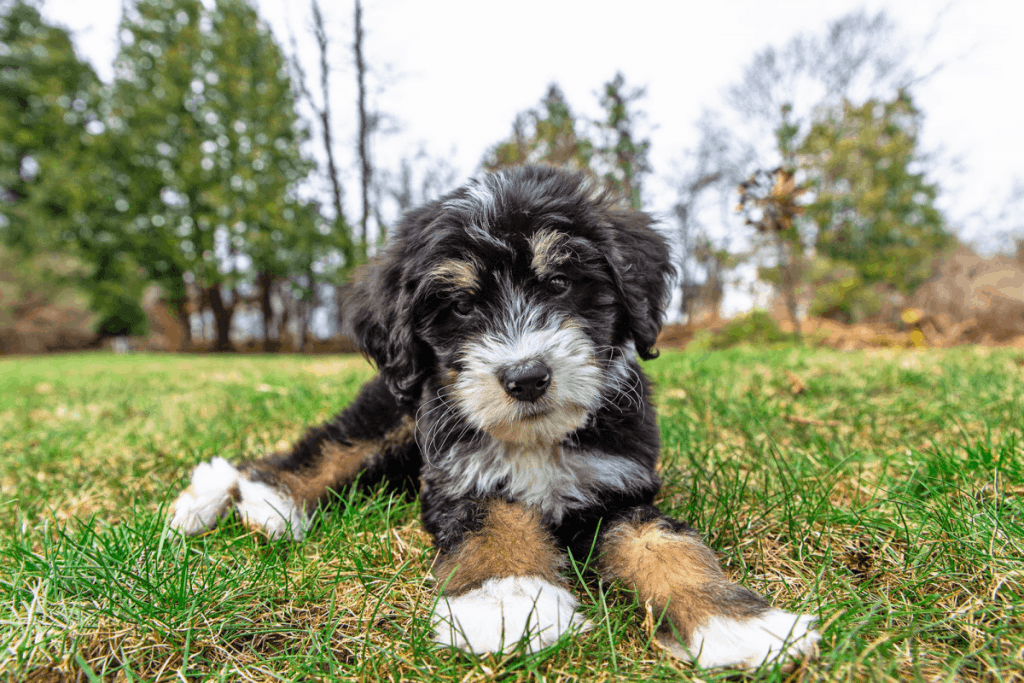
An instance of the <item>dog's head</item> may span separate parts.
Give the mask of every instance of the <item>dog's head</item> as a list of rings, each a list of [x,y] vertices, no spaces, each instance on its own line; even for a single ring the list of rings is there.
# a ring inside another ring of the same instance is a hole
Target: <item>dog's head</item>
[[[600,404],[604,388],[623,362],[637,353],[644,358],[653,358],[672,269],[666,245],[644,213],[620,209],[591,189],[583,176],[545,167],[526,167],[488,175],[439,200],[407,214],[381,255],[364,269],[349,292],[344,311],[357,342],[374,361],[396,397],[405,404],[419,402],[424,382],[431,376],[469,424],[505,442],[555,442],[582,425]]]

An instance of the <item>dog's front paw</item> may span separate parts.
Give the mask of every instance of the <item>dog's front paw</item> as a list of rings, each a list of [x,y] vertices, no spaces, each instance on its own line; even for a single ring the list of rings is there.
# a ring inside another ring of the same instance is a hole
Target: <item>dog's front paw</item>
[[[721,667],[743,669],[755,668],[765,662],[786,659],[798,659],[812,656],[821,635],[813,629],[817,619],[804,615],[797,615],[777,609],[769,609],[759,615],[744,619],[737,619],[721,616],[712,617],[694,631],[691,641],[690,654],[697,664],[704,668],[716,668]]]
[[[454,597],[441,597],[434,614],[435,640],[442,645],[451,646],[476,654],[513,651],[524,637],[529,652],[536,652],[556,642],[562,634],[573,627],[587,628],[587,622],[576,611],[578,603],[567,590],[534,576],[514,576],[498,579],[489,579],[480,587]]]
[[[287,492],[260,482],[255,482],[222,458],[215,458],[208,463],[200,463],[193,472],[190,486],[180,494],[171,507],[170,527],[188,535],[196,535],[212,529],[234,506],[243,523],[251,529],[259,531],[273,538],[289,535],[295,540],[301,540],[310,526],[310,520]]]
[[[296,541],[302,540],[311,524],[310,520],[287,492],[260,482],[253,482],[243,477],[239,481],[239,499],[236,508],[243,522],[248,528],[259,531],[274,539],[289,535]]]
[[[182,492],[171,506],[171,515],[170,526],[187,535],[195,535],[212,529],[222,517],[226,515],[239,493],[238,485],[240,476],[238,470],[222,458],[214,458],[211,462],[199,464],[192,473],[190,486]]]

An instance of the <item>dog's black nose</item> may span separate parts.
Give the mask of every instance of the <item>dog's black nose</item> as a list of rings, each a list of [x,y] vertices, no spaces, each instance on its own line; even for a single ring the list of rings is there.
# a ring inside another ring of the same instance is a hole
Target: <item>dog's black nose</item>
[[[501,373],[499,378],[507,394],[516,400],[525,401],[535,401],[543,395],[551,384],[551,370],[543,361],[536,360],[504,369]]]

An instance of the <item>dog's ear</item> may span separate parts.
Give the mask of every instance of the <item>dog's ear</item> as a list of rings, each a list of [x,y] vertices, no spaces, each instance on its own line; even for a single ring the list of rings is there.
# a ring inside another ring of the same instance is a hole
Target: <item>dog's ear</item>
[[[432,350],[416,333],[416,310],[415,299],[417,287],[417,236],[427,229],[439,210],[437,205],[429,205],[407,214],[382,252],[367,264],[358,269],[351,285],[347,288],[342,301],[342,329],[376,364],[381,376],[400,404],[411,405],[419,398],[422,385],[434,366]]]
[[[658,356],[654,347],[661,328],[664,311],[668,302],[669,283],[675,274],[666,242],[653,228],[653,219],[644,212],[614,209],[605,211],[604,220],[612,226],[609,242],[606,247],[606,257],[611,268],[615,284],[626,310],[627,333],[632,337],[639,355],[646,360]]]

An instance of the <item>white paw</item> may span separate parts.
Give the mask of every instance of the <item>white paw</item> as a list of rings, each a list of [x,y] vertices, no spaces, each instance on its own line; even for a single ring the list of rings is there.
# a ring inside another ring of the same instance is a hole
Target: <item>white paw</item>
[[[169,525],[187,535],[195,535],[212,529],[227,512],[238,493],[239,473],[232,465],[222,458],[214,458],[211,462],[199,464],[192,473],[191,485],[178,496],[171,509],[172,517]]]
[[[572,627],[588,628],[588,624],[581,615],[575,613],[578,603],[569,592],[538,577],[530,576],[514,576],[500,579],[489,579],[480,587],[456,597],[441,597],[434,614],[435,641],[443,645],[456,647],[472,653],[508,652],[514,650],[522,638],[526,637],[528,652],[536,652],[556,642],[560,636]]]
[[[240,499],[236,505],[237,511],[245,525],[251,529],[260,530],[271,538],[279,538],[290,532],[292,538],[297,541],[303,538],[311,523],[303,512],[288,495],[264,483],[250,481],[240,477],[238,484]]]
[[[813,654],[820,635],[813,627],[817,619],[804,615],[797,615],[777,609],[771,609],[758,616],[743,621],[725,617],[713,617],[694,631],[690,652],[702,668],[755,668],[765,662],[785,658],[801,658]]]

